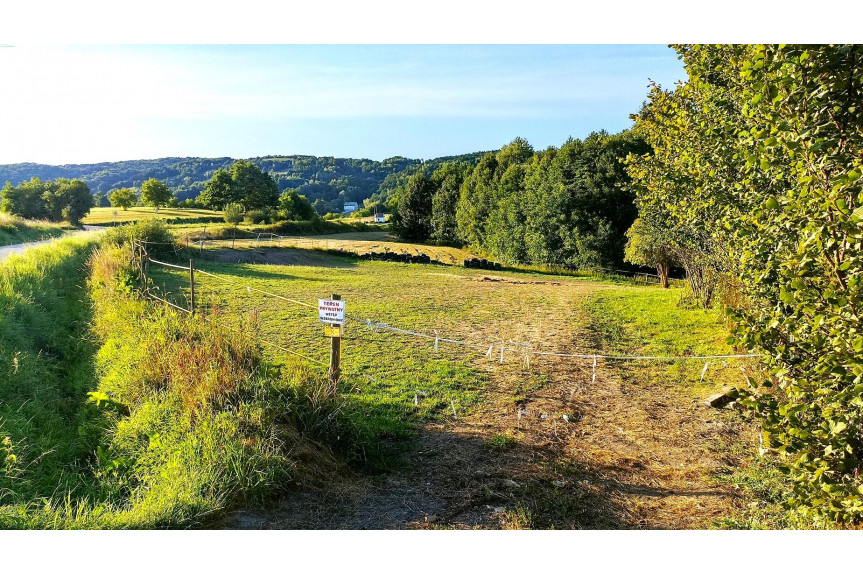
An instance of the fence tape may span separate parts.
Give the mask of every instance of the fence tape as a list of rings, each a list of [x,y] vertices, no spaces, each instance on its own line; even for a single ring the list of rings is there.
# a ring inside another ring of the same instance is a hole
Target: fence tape
[[[729,359],[735,359],[763,357],[763,354],[743,354],[659,356],[619,355],[589,354],[563,353],[557,352],[544,352],[531,349],[521,344],[516,344],[523,349],[513,348],[508,351],[538,356],[566,358],[589,359],[594,361],[594,370],[597,359],[612,360],[635,360],[658,361],[696,360]],[[397,328],[385,323],[375,321],[371,319],[366,319],[359,322],[371,329],[378,329],[431,340],[435,341],[436,337],[419,332]],[[460,340],[437,337],[438,342],[450,343],[478,349],[486,350],[484,344],[474,344]],[[490,359],[496,343],[491,343],[484,355]],[[502,341],[500,358],[503,358],[506,347]],[[347,318],[354,322],[353,318]]]
[[[694,355],[674,356],[607,355],[599,354],[584,354],[553,352],[546,352],[530,349],[527,345],[515,343],[520,349],[511,349],[510,351],[520,352],[528,355],[564,358],[587,359],[593,359],[593,381],[595,381],[596,359],[626,361],[624,360],[645,361],[709,360],[718,359],[735,359],[763,357],[763,354]],[[379,329],[434,341],[434,350],[439,351],[439,343],[447,343],[485,350],[484,344],[475,344],[461,340],[440,337],[438,331],[434,330],[434,336],[415,331],[398,328],[381,322],[377,322],[371,319],[357,320],[346,318],[351,321],[357,321],[373,331]],[[252,287],[244,283],[198,269],[197,273],[225,282],[244,287],[249,293],[253,291],[297,305],[312,309],[318,309],[315,305],[296,300],[267,291]],[[150,262],[169,267],[186,271],[188,267],[179,266],[147,258]],[[505,343],[501,341],[499,362],[503,364],[506,348]],[[491,358],[495,344],[491,343],[485,353],[486,357]]]

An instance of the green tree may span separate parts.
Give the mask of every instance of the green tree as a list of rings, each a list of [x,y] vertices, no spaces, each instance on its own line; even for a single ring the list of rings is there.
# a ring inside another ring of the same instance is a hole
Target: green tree
[[[470,164],[447,162],[432,173],[431,180],[436,188],[432,201],[431,228],[431,237],[437,244],[452,245],[457,245],[461,243],[458,233],[458,226],[456,218],[456,211],[460,195],[461,186],[472,170]]]
[[[243,220],[243,209],[241,205],[237,204],[228,204],[224,206],[223,213],[224,220],[228,223],[235,225],[239,223]]]
[[[74,225],[79,224],[80,220],[88,213],[93,206],[93,197],[87,184],[83,180],[60,178],[52,182],[48,182],[46,190],[43,194],[43,198],[46,203],[46,209],[49,219],[56,221],[65,220]]]
[[[278,186],[269,174],[263,172],[251,162],[240,160],[231,165],[231,196],[238,198],[240,203],[248,210],[254,209],[275,208],[279,199]]]
[[[432,201],[435,191],[434,184],[428,180],[422,172],[418,172],[409,179],[406,186],[397,192],[397,210],[393,216],[393,229],[400,238],[412,241],[425,241],[429,239],[431,232]]]
[[[670,267],[676,263],[674,240],[671,236],[671,231],[667,228],[639,218],[635,220],[625,235],[628,239],[625,249],[625,255],[626,261],[638,265],[651,266],[655,267],[663,288],[669,288],[668,278]]]
[[[124,211],[133,206],[137,203],[137,195],[134,189],[128,188],[120,188],[111,192],[109,198],[112,207],[121,207]]]
[[[141,200],[143,204],[158,207],[165,206],[172,200],[173,196],[171,189],[158,179],[150,178],[141,185]]]
[[[227,204],[234,203],[239,203],[238,191],[232,187],[232,179],[229,171],[219,168],[215,172],[210,180],[206,182],[205,187],[197,199],[199,203],[213,210],[222,210]]]
[[[292,220],[312,220],[317,217],[317,213],[308,199],[304,196],[299,194],[294,190],[287,190],[281,194],[279,201],[279,209],[285,219]]]
[[[243,160],[237,160],[231,167],[229,172],[223,169],[217,170],[210,181],[208,181],[199,197],[199,202],[211,209],[221,209],[229,203],[239,203],[247,210],[253,210],[276,207],[279,199],[278,186],[269,174],[264,173],[253,163]]]
[[[61,178],[50,181],[43,181],[37,177],[16,186],[12,186],[8,181],[0,193],[0,210],[31,219],[49,219],[55,221],[66,220],[73,224],[78,224],[81,218],[89,212],[93,205],[93,197],[86,183],[81,180]]]
[[[47,219],[48,215],[43,195],[47,189],[46,184],[40,179],[35,177],[26,182],[23,182],[17,186],[12,186],[10,182],[6,183],[0,194],[0,210],[30,219]]]

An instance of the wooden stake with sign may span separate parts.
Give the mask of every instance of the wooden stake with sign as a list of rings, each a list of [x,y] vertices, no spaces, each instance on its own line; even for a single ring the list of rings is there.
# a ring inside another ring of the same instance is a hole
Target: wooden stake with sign
[[[342,328],[345,320],[345,303],[341,301],[341,296],[338,294],[332,294],[331,300],[319,300],[319,320],[325,323],[325,335],[331,338],[331,343],[330,364],[328,374],[329,381],[333,395],[335,395],[340,377],[341,373],[340,365]]]

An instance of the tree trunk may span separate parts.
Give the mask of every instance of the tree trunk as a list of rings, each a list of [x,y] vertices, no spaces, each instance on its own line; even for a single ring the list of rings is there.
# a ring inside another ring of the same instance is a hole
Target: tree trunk
[[[669,265],[664,263],[658,263],[657,266],[657,273],[660,279],[661,284],[663,288],[669,288],[668,274],[669,272]]]

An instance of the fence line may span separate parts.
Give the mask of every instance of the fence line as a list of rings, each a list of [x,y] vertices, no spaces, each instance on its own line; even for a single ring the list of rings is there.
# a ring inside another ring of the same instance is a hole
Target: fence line
[[[226,282],[242,286],[250,291],[254,291],[291,303],[316,310],[317,306],[289,298],[264,290],[250,286],[249,285],[198,269],[196,269],[196,272],[202,275],[208,276]],[[189,268],[181,268],[185,270]]]
[[[262,343],[280,350],[284,352],[304,359],[314,363],[326,366],[328,364],[285,347],[281,345],[255,335],[256,339]],[[191,315],[191,310],[185,308],[147,291],[145,297],[153,299]],[[217,326],[242,334],[246,333],[241,330],[216,321],[210,317],[202,316],[204,320]],[[188,270],[188,268],[182,268],[180,269]]]
[[[385,323],[367,319],[362,320],[346,316],[346,320],[358,323],[372,330],[383,330],[428,340],[434,341],[436,350],[439,343],[448,343],[484,351],[486,356],[490,357],[493,350],[499,349],[502,357],[507,353],[523,356],[529,355],[562,358],[621,361],[658,361],[736,359],[763,357],[763,354],[731,354],[709,355],[659,356],[637,355],[612,355],[597,353],[578,353],[544,352],[519,343],[517,348],[507,347],[504,342],[490,342],[488,346],[450,338],[440,337],[435,329],[435,335],[395,327]],[[242,282],[226,278],[197,268],[197,273],[228,283],[243,287],[249,292],[254,291],[290,303],[312,309],[317,309],[317,306],[254,287]],[[149,262],[188,272],[188,267],[170,264],[147,257]]]
[[[685,356],[648,356],[626,355],[608,355],[596,353],[585,354],[550,352],[543,352],[522,344],[518,344],[518,348],[506,347],[503,342],[499,343],[491,342],[485,355],[490,357],[493,350],[498,349],[519,355],[528,355],[566,358],[620,360],[648,360],[665,361],[688,360],[731,359],[762,357],[764,354],[693,355]],[[465,341],[439,337],[418,332],[393,327],[387,324],[370,320],[356,320],[350,319],[373,329],[380,329],[426,339],[485,350],[485,346],[481,344],[475,344]]]

